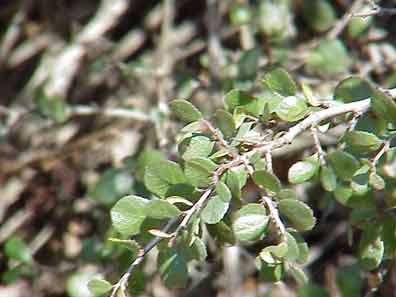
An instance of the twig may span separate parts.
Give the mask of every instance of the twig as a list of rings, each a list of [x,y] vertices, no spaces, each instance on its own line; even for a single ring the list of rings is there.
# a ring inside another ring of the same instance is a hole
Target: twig
[[[219,4],[217,0],[207,0],[208,22],[208,34],[209,32],[208,41],[208,51],[210,62],[209,69],[212,77],[216,80],[220,78],[221,74],[221,68],[225,63],[220,41],[219,36],[219,21],[220,23],[218,4]]]
[[[343,16],[335,25],[325,36],[329,39],[333,39],[337,38],[346,26],[351,18],[357,10],[359,10],[365,1],[366,0],[355,0],[348,10]]]
[[[114,286],[111,295],[111,297],[115,297],[117,293],[121,290],[125,291],[128,281],[132,273],[136,268],[144,259],[147,253],[151,251],[158,243],[164,239],[163,237],[158,237],[153,238],[139,253],[138,257],[134,260],[127,270],[119,280]],[[170,220],[169,220],[167,224],[161,231],[165,233],[169,231],[172,227],[178,220],[178,218],[174,218]]]
[[[34,214],[33,210],[29,209],[22,209],[17,212],[11,217],[7,219],[6,223],[1,226],[0,231],[0,244],[3,242],[11,235],[20,227],[32,218]]]
[[[234,148],[230,145],[228,143],[223,137],[221,133],[207,120],[205,120],[201,121],[205,124],[208,129],[223,148],[225,148],[232,157],[233,159],[237,159],[238,157],[238,155]]]
[[[283,136],[261,146],[247,153],[248,157],[256,153],[256,152],[263,153],[267,152],[291,143],[295,137],[312,126],[318,125],[321,122],[327,119],[343,114],[350,112],[357,113],[364,113],[369,109],[371,100],[372,99],[369,98],[350,103],[343,104],[331,107],[327,109],[316,112],[312,114],[302,121],[289,129]],[[388,90],[392,97],[396,95],[396,89]]]
[[[75,116],[98,115],[102,115],[104,116],[120,118],[145,122],[150,122],[154,120],[147,114],[143,112],[136,110],[129,110],[125,108],[105,108],[90,106],[84,106],[72,106],[68,107],[67,112],[69,116]]]
[[[274,202],[271,197],[269,197],[263,189],[259,188],[259,192],[260,191],[262,195],[261,196],[262,202],[266,207],[269,213],[271,220],[278,232],[280,236],[280,241],[283,242],[287,242],[286,230],[283,223],[280,218],[278,210],[274,204]],[[245,157],[242,158],[242,159],[247,170],[249,175],[252,177],[253,173],[253,169],[249,164],[249,160]]]
[[[267,171],[271,173],[273,172],[272,159],[272,152],[270,150],[265,153],[265,155]]]
[[[321,145],[320,140],[318,134],[318,129],[314,126],[311,127],[311,132],[314,142],[314,144],[319,156],[319,160],[321,165],[324,166],[326,162],[325,161],[324,155],[325,155]]]
[[[48,241],[51,238],[55,231],[55,227],[50,225],[46,225],[45,227],[40,230],[40,231],[35,237],[29,245],[32,255],[36,254],[38,250],[40,250]]]
[[[173,234],[173,235],[175,239],[181,230],[186,228],[192,216],[202,208],[207,200],[210,196],[213,190],[212,188],[208,188],[201,197],[189,210],[185,212],[185,215],[182,221]]]
[[[385,152],[389,149],[389,145],[390,145],[389,141],[385,141],[382,145],[380,149],[378,150],[374,156],[371,161],[372,169],[373,167],[375,171],[375,168],[380,159]]]
[[[65,46],[62,42],[55,42],[46,52],[46,59],[42,60],[29,82],[22,92],[21,98],[27,97],[30,98],[31,91],[41,85],[46,81],[44,88],[47,95],[52,96],[59,96],[61,99],[65,97],[72,81],[81,65],[82,61],[88,50],[89,46],[101,39],[106,32],[110,29],[118,22],[120,17],[127,9],[129,4],[129,0],[102,0],[98,9],[94,16],[76,37],[69,46]],[[57,54],[49,55],[56,50]]]
[[[171,88],[171,83],[169,77],[171,74],[173,68],[174,60],[171,51],[174,45],[172,43],[173,26],[175,14],[175,5],[174,0],[162,0],[162,7],[163,12],[160,41],[157,50],[158,62],[158,66],[156,74],[157,84],[157,97],[159,110],[162,114],[167,115],[169,111],[169,108],[167,102],[169,100]],[[168,144],[167,133],[167,124],[163,122],[157,121],[155,128],[160,148]]]
[[[0,65],[6,61],[6,58],[18,40],[23,30],[22,30],[21,26],[24,21],[29,10],[31,5],[32,5],[33,1],[29,0],[30,1],[23,1],[20,8],[17,12],[12,19],[5,32],[1,41],[0,48]]]
[[[374,8],[368,11],[363,12],[355,13],[351,16],[356,17],[363,17],[363,18],[371,16],[378,16],[391,15],[396,14],[396,8],[388,8],[380,7],[376,5]]]
[[[129,267],[128,269],[116,284],[114,285],[111,297],[115,297],[119,290],[125,290],[129,279],[134,269],[143,261],[146,254],[150,251],[164,238],[157,236],[148,243],[140,252],[138,256]],[[182,221],[178,226],[173,233],[174,238],[176,238],[180,231],[185,228],[188,224],[192,216],[203,207],[204,204],[211,194],[213,189],[209,187],[204,193],[198,201],[186,212],[183,214],[185,215]],[[180,218],[172,218],[167,224],[160,232],[167,233],[178,220]]]
[[[268,210],[271,219],[273,223],[278,231],[280,236],[281,242],[285,242],[287,241],[286,230],[283,223],[280,218],[278,210],[275,206],[273,200],[269,197],[263,194],[262,199],[263,203],[265,204]]]

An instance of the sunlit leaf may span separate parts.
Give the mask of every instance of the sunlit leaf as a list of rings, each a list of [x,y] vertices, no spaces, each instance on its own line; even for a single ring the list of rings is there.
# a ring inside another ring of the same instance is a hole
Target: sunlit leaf
[[[96,296],[100,296],[112,290],[112,285],[107,281],[103,279],[95,278],[91,280],[90,280],[87,285],[90,291]]]
[[[235,235],[238,240],[243,241],[253,241],[259,239],[266,231],[268,225],[269,219],[264,208],[258,204],[250,203],[238,211],[235,215],[235,219],[233,223],[233,230]]]
[[[143,198],[135,195],[131,195],[123,198],[118,201],[110,211],[112,223],[114,227],[117,231],[123,235],[128,236],[136,235],[140,232],[140,228],[143,222],[147,216],[146,206],[149,200]]]

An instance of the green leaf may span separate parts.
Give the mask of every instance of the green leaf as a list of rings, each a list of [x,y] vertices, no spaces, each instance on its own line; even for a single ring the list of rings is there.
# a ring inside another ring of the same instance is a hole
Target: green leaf
[[[339,151],[335,151],[327,155],[327,159],[331,165],[334,170],[334,171],[339,178],[343,180],[349,180],[355,173],[359,168],[359,162],[350,154],[345,152]]]
[[[379,175],[375,173],[371,173],[369,176],[369,183],[374,189],[378,190],[382,190],[385,188],[386,184],[383,178]]]
[[[256,260],[256,266],[259,272],[260,278],[264,280],[265,281],[272,282],[276,282],[280,281],[283,277],[285,273],[285,267],[283,263],[271,264],[269,264],[265,262],[259,257],[257,257]]]
[[[334,191],[337,185],[336,180],[336,176],[332,169],[327,167],[322,166],[320,170],[320,179],[322,187],[327,191],[332,192]]]
[[[235,219],[233,223],[233,230],[237,240],[242,241],[254,241],[260,238],[265,233],[268,226],[269,218],[266,213],[266,211],[260,204],[250,203],[241,208],[235,215]]]
[[[145,172],[146,167],[151,164],[164,160],[164,154],[161,152],[157,150],[149,148],[147,148],[142,151],[139,155],[137,162],[138,162],[137,167],[137,175],[140,180],[143,180]]]
[[[374,112],[379,116],[377,117],[383,118],[388,122],[394,124],[392,125],[396,125],[396,104],[392,98],[387,95],[383,92],[382,92],[378,90],[374,91],[371,97],[371,107]]]
[[[307,244],[302,236],[295,230],[291,228],[288,228],[287,231],[288,231],[288,235],[291,235],[295,240],[297,244],[298,248],[298,257],[296,260],[297,263],[304,264],[308,260],[309,250],[308,244]]]
[[[219,223],[212,225],[208,225],[206,226],[211,236],[215,238],[218,241],[222,243],[227,243],[233,245],[234,245],[236,240],[234,234],[232,230],[225,222],[221,221]]]
[[[280,199],[298,199],[298,198],[294,190],[290,189],[282,189],[281,191],[277,193],[277,198]]]
[[[100,204],[104,205],[109,206],[113,204],[121,197],[127,194],[131,191],[133,184],[133,179],[130,173],[125,170],[115,169],[111,168],[106,170],[101,176],[99,180],[89,191],[89,196],[94,200]]]
[[[308,283],[308,278],[304,271],[299,267],[295,265],[290,265],[288,271],[295,280],[299,286],[302,286]]]
[[[172,218],[176,217],[181,214],[180,210],[177,207],[165,200],[156,199],[148,202],[146,207],[147,211],[147,216],[156,219],[161,219]]]
[[[30,263],[32,260],[32,255],[30,250],[26,243],[20,238],[15,236],[13,236],[7,240],[4,245],[4,252],[7,257],[21,262],[24,263]]]
[[[351,187],[341,184],[337,184],[336,189],[335,187],[334,195],[337,201],[341,203],[342,205],[347,206],[351,203],[350,202],[353,192]]]
[[[305,115],[308,107],[304,99],[299,97],[294,96],[284,97],[278,108],[275,111],[278,117],[284,121],[293,122],[297,121],[303,118]]]
[[[281,244],[275,245],[265,247],[260,253],[259,256],[265,263],[270,264],[279,264],[283,262],[283,259],[288,251],[288,247],[286,243],[282,242]]]
[[[361,267],[357,264],[351,264],[353,265],[343,266],[336,270],[336,282],[341,294],[341,297],[361,297],[363,283],[361,275]]]
[[[357,38],[363,34],[368,31],[368,29],[373,22],[374,19],[372,15],[367,17],[357,17],[351,18],[346,28],[349,36],[353,38]],[[367,10],[370,10],[369,6]]]
[[[134,240],[129,239],[125,239],[109,238],[108,240],[113,243],[117,244],[124,247],[130,251],[132,252],[133,256],[132,258],[136,258],[138,255],[141,248],[139,244]]]
[[[232,197],[231,191],[230,190],[227,186],[226,184],[225,184],[221,181],[219,181],[216,185],[216,192],[219,197],[219,198],[225,202],[230,202]]]
[[[204,208],[201,213],[201,218],[205,223],[210,224],[215,224],[221,221],[226,213],[229,207],[229,202],[224,202],[219,196],[216,196],[212,197]]]
[[[329,297],[329,296],[325,290],[321,287],[318,286],[314,284],[306,284],[304,285],[298,289],[298,297]]]
[[[187,123],[188,123],[200,120],[202,118],[202,114],[194,105],[189,102],[185,100],[177,99],[178,100],[173,100],[170,104],[170,108],[176,115],[179,119]]]
[[[336,20],[336,14],[334,9],[328,1],[324,0],[315,0],[317,1],[304,0],[303,5],[303,15],[304,19],[310,26],[313,30],[320,32],[326,31],[331,28]]]
[[[393,254],[396,248],[396,217],[392,214],[384,217],[381,221],[381,227],[382,225],[381,233],[381,237],[383,238],[385,250],[385,257],[389,258],[393,258]]]
[[[183,140],[179,147],[179,151],[182,156],[183,160],[187,160],[200,157],[207,157],[212,153],[215,142],[211,141],[207,136],[201,135],[194,135],[191,137],[187,138]]]
[[[232,24],[237,25],[241,25],[249,23],[252,18],[253,14],[251,9],[246,5],[238,3],[236,3],[231,6],[230,13],[230,19]]]
[[[259,107],[259,103],[257,99],[257,98],[254,97],[243,91],[236,89],[229,91],[225,96],[224,101],[224,102],[227,109],[231,112],[232,112],[238,107],[243,108],[241,109],[253,115],[259,115],[261,111]]]
[[[43,115],[53,120],[58,123],[62,123],[66,121],[67,117],[66,109],[66,105],[64,101],[58,96],[50,96],[46,94],[43,88],[39,88],[37,92],[35,97],[35,101],[39,112]]]
[[[299,161],[291,166],[288,172],[288,178],[290,183],[295,184],[301,183],[306,181],[312,178],[316,173],[318,169],[318,165],[313,162],[307,161]]]
[[[262,52],[260,48],[254,48],[243,52],[237,64],[238,68],[238,79],[241,80],[254,80],[257,74],[259,66],[259,60],[262,55]]]
[[[175,249],[169,248],[164,251],[160,251],[158,258],[158,267],[162,280],[166,287],[171,288],[185,288],[187,284],[188,280],[188,275],[187,262],[182,253]]]
[[[226,183],[230,190],[234,198],[240,199],[241,195],[241,191],[242,187],[246,184],[247,176],[247,174],[244,167],[239,167],[241,168],[233,168],[227,171],[226,182]]]
[[[363,131],[353,131],[351,132],[347,132],[344,137],[344,139],[347,145],[354,151],[360,153],[364,153],[374,151],[380,148],[382,143],[382,141],[375,135],[371,133]]]
[[[89,280],[90,282],[94,275],[92,272],[84,272],[80,271],[71,275],[67,280],[66,288],[67,294],[68,296],[73,297],[90,297],[94,296],[89,289],[88,286]]]
[[[299,246],[296,240],[292,234],[289,233],[291,232],[287,232],[286,235],[287,241],[286,239],[287,247],[287,252],[285,256],[285,259],[290,262],[293,262],[299,259],[300,252],[299,250]]]
[[[253,175],[253,179],[256,184],[261,186],[273,192],[279,192],[281,188],[281,184],[278,178],[273,174],[267,171],[263,170],[257,170],[259,171],[254,171]]]
[[[228,112],[224,110],[217,110],[215,114],[215,117],[217,125],[223,134],[225,138],[229,138],[233,136],[235,134],[236,130],[235,123],[232,115]]]
[[[140,228],[147,215],[146,210],[146,206],[149,200],[143,198],[135,195],[131,195],[123,198],[118,201],[111,210],[111,218],[113,226],[119,233],[126,236],[130,236],[138,234],[140,232]]]
[[[369,83],[365,80],[355,76],[351,76],[341,81],[336,87],[334,94],[334,99],[347,103],[362,100],[370,97],[373,91]]]
[[[107,281],[103,279],[95,278],[91,280],[90,280],[87,285],[89,290],[96,296],[100,296],[112,290],[112,285]]]
[[[381,264],[384,253],[384,243],[380,236],[380,234],[377,229],[376,225],[368,225],[363,231],[362,236],[360,240],[359,247],[359,261],[363,268],[369,271],[376,269]]]
[[[190,247],[189,246],[191,257],[196,260],[202,262],[207,258],[207,251],[206,246],[203,240],[200,238],[196,236],[194,236],[192,240],[191,239],[192,243]]]
[[[282,68],[277,68],[275,69],[274,69],[269,72],[264,76],[263,83],[273,91],[277,92],[284,96],[294,96],[296,93],[297,87],[295,83],[291,77],[289,73]]]
[[[199,187],[207,187],[212,181],[212,175],[217,166],[214,162],[207,158],[194,158],[186,161],[185,166],[185,174],[189,182],[193,185]]]
[[[161,197],[164,197],[169,189],[173,185],[187,183],[186,177],[184,175],[182,170],[178,164],[172,161],[166,160],[153,163],[147,166],[145,171],[144,180],[145,185],[149,191]]]
[[[306,68],[311,72],[317,73],[323,75],[335,75],[346,72],[350,65],[351,61],[346,48],[342,42],[337,39],[332,40],[325,40],[320,43],[318,47],[311,52],[307,59]]]
[[[279,201],[278,207],[281,214],[286,216],[290,220],[297,230],[301,230],[302,231],[307,230],[311,230],[315,226],[316,220],[310,207],[304,203],[298,200],[292,199],[284,199]]]
[[[292,17],[290,8],[287,2],[283,1],[260,1],[260,4],[257,17],[260,25],[259,29],[268,37],[270,41],[280,41],[289,36],[289,28],[293,25],[291,21]]]

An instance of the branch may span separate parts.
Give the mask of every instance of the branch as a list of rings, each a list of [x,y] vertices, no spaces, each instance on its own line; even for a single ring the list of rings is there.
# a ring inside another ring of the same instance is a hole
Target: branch
[[[184,218],[180,224],[176,229],[173,235],[174,239],[182,229],[186,228],[192,216],[202,208],[206,201],[210,196],[212,192],[213,188],[208,188],[197,202],[185,213],[185,217]]]
[[[134,260],[127,270],[116,284],[115,284],[111,294],[111,297],[115,297],[118,291],[121,290],[125,290],[129,279],[132,273],[139,264],[143,261],[146,254],[152,250],[158,243],[164,239],[165,238],[157,236],[151,240],[139,253],[138,257]],[[170,220],[169,220],[167,224],[161,231],[165,233],[167,233],[178,220],[178,218],[174,218]]]
[[[352,112],[356,114],[363,113],[369,110],[371,99],[369,98],[358,101],[339,105],[323,110],[314,113],[309,116],[301,122],[290,128],[286,134],[281,137],[263,145],[247,153],[247,156],[250,156],[257,152],[261,153],[265,153],[267,152],[291,143],[299,134],[313,126],[317,125],[323,121],[345,113]],[[391,96],[394,97],[396,96],[396,89],[392,89],[388,91]]]
[[[318,132],[318,131],[317,127],[313,126],[311,128],[311,132],[314,142],[315,147],[319,156],[319,160],[321,165],[325,165],[325,160],[324,156],[325,154],[322,148],[319,137]]]
[[[279,233],[281,242],[285,242],[287,241],[286,232],[284,225],[280,218],[278,210],[275,206],[273,200],[269,197],[263,194],[262,199],[263,203],[265,204],[268,210],[270,217],[272,221]]]
[[[352,16],[355,17],[363,17],[363,18],[371,16],[378,16],[391,15],[396,14],[396,8],[387,8],[376,6],[374,8],[368,11],[357,13],[353,13]]]
[[[137,266],[143,261],[146,254],[152,250],[158,243],[165,238],[157,236],[149,242],[140,252],[138,256],[132,263],[127,270],[116,284],[115,284],[110,297],[115,297],[119,290],[125,290],[129,279],[132,273]],[[202,208],[206,201],[210,196],[213,189],[209,187],[204,193],[201,197],[188,211],[184,213],[185,215],[182,221],[173,233],[173,238],[176,238],[178,234],[182,229],[186,227],[190,220],[193,215]],[[167,224],[160,232],[166,233],[172,228],[179,218],[170,219]]]
[[[343,16],[335,25],[326,35],[326,37],[330,39],[334,39],[338,36],[339,36],[348,23],[352,16],[354,16],[355,12],[360,9],[363,4],[366,0],[355,0],[348,10]]]
[[[68,107],[67,112],[69,116],[76,116],[97,115],[101,115],[110,117],[114,117],[126,119],[139,121],[146,122],[153,122],[152,118],[147,114],[143,112],[135,110],[129,110],[125,108],[103,108],[91,106],[85,106],[79,105],[81,106],[72,106]]]

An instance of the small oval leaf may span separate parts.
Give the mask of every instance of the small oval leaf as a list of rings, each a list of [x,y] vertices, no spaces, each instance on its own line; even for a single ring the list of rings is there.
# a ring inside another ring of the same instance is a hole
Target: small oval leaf
[[[274,69],[269,72],[264,76],[263,83],[267,86],[273,91],[275,91],[279,93],[284,96],[291,96],[295,95],[296,91],[297,88],[295,83],[287,71],[286,71],[282,68],[278,68]]]
[[[156,200],[152,200],[148,202],[146,207],[147,209],[147,216],[156,219],[161,219],[172,218],[177,217],[181,213],[179,209],[177,207],[165,200],[161,200],[157,199]]]
[[[284,98],[275,111],[275,112],[279,118],[285,121],[292,122],[298,121],[304,117],[308,108],[306,103],[305,100],[299,97],[294,96],[290,96]]]
[[[295,184],[301,183],[306,181],[310,179],[314,176],[318,169],[318,167],[314,162],[306,161],[299,161],[291,166],[288,172],[288,178],[290,183]]]
[[[93,278],[95,279],[90,280],[87,285],[90,291],[96,296],[100,296],[112,290],[112,285],[107,281],[103,279]]]
[[[235,235],[238,240],[243,241],[253,241],[259,239],[266,231],[268,225],[269,219],[264,208],[260,204],[250,203],[241,208],[236,214],[236,217],[233,223],[233,230]]]
[[[344,139],[347,145],[354,151],[360,153],[362,153],[374,151],[379,149],[382,143],[382,141],[375,135],[371,133],[363,131],[353,131],[351,132],[347,132],[344,137]]]
[[[194,105],[189,102],[185,100],[179,99],[175,100],[173,100],[170,104],[170,108],[176,115],[179,119],[187,123],[188,123],[200,120],[202,118],[202,114]]]
[[[236,129],[235,123],[232,115],[228,112],[224,110],[217,110],[215,114],[215,117],[217,125],[223,134],[225,138],[229,138],[235,135]]]
[[[281,184],[278,178],[273,174],[267,171],[263,170],[256,170],[258,171],[254,171],[253,176],[252,176],[255,183],[273,192],[279,192],[281,188]]]
[[[336,151],[327,155],[327,160],[328,160],[337,176],[343,180],[347,180],[351,178],[359,168],[359,163],[355,158],[355,157],[348,153],[340,151]]]
[[[140,228],[142,224],[146,217],[146,206],[149,200],[143,198],[135,195],[131,195],[123,198],[118,201],[110,211],[112,223],[114,227],[117,231],[123,235],[128,236],[136,235],[140,232]]]
[[[212,197],[204,208],[201,213],[201,218],[205,223],[210,224],[215,224],[221,221],[226,213],[229,207],[229,202],[224,202],[219,196],[216,196]]]
[[[298,200],[292,199],[284,199],[279,201],[279,211],[289,219],[297,230],[305,231],[303,230],[311,230],[315,226],[316,220],[310,207],[304,203]]]
[[[336,180],[336,176],[332,169],[327,167],[322,166],[320,170],[320,179],[322,187],[327,191],[332,192],[334,191],[337,185]]]

